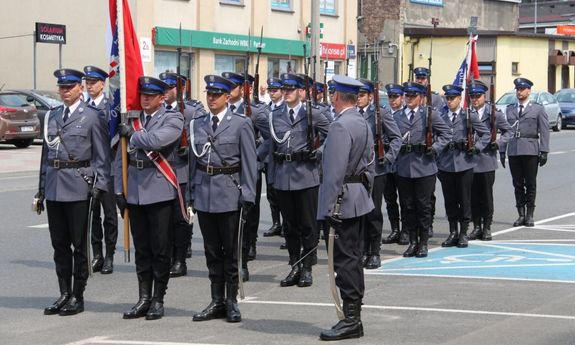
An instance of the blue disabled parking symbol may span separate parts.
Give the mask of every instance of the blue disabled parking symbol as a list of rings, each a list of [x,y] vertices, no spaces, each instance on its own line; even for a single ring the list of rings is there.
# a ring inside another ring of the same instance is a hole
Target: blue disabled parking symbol
[[[540,281],[575,283],[575,245],[550,243],[506,243],[502,242],[480,243],[474,242],[467,248],[441,248],[430,252],[428,257],[423,259],[409,258],[401,258],[384,261],[378,270],[366,271],[366,274],[403,275],[497,279]]]

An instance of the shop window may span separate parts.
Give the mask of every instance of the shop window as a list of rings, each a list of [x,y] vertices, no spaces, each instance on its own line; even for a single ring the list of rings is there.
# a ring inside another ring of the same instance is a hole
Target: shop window
[[[292,11],[292,1],[290,0],[271,0],[271,9],[273,10],[288,11]]]
[[[154,66],[154,76],[158,76],[160,73],[167,72],[177,72],[177,52],[171,51],[155,51]],[[182,53],[180,60],[180,74],[181,74],[187,77],[191,77],[190,69],[191,61],[191,56],[187,53]]]
[[[296,73],[296,64],[295,60],[284,59],[272,58],[268,58],[268,72],[267,74],[268,78],[274,77],[279,78],[282,73]]]
[[[221,73],[226,72],[244,73],[245,60],[244,56],[220,55],[215,55],[215,59],[214,74],[221,75]]]
[[[338,0],[320,0],[320,14],[325,15],[337,15],[337,6],[336,1]]]
[[[512,62],[512,75],[520,75],[519,68],[519,62]]]
[[[231,5],[235,5],[242,6],[244,5],[244,1],[242,0],[219,0],[220,4]]]

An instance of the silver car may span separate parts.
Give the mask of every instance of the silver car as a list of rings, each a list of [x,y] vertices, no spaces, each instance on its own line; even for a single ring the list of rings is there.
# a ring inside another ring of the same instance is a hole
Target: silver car
[[[544,91],[532,91],[529,98],[531,102],[535,102],[543,105],[548,116],[549,124],[553,131],[560,131],[562,126],[561,122],[562,116],[559,104],[555,97],[551,93]],[[516,93],[513,91],[504,94],[496,103],[497,109],[505,113],[507,105],[517,103]]]

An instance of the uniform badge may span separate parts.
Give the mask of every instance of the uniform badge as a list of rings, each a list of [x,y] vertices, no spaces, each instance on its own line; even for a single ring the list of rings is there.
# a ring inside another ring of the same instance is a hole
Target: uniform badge
[[[210,75],[209,77],[209,81],[211,82],[215,82],[215,78],[214,75]]]

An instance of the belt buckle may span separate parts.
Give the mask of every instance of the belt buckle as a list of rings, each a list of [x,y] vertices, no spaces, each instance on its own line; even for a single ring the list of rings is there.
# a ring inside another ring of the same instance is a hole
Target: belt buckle
[[[215,167],[211,166],[207,165],[209,166],[206,166],[206,173],[211,176],[214,174],[214,170],[213,168]]]
[[[57,159],[53,161],[53,168],[58,169],[60,169],[60,161],[61,160]]]
[[[285,161],[290,162],[293,160],[292,155],[293,154],[285,154]]]
[[[411,153],[412,151],[412,146],[411,144],[407,144],[406,147],[405,151],[408,153]]]
[[[450,150],[454,150],[456,145],[456,143],[454,142],[450,142],[448,146],[448,147]]]
[[[515,136],[516,138],[520,138],[521,136],[521,132],[520,131],[516,131]]]
[[[144,167],[144,161],[142,160],[136,160],[136,168],[140,170],[142,170]]]

